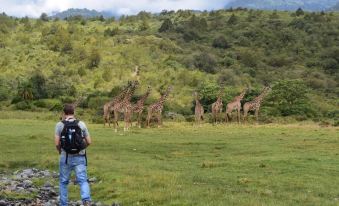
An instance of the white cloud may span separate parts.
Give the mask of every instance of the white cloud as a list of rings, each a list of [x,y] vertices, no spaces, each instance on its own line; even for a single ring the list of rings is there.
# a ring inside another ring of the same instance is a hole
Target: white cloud
[[[0,11],[11,15],[23,17],[24,16],[38,17],[43,12],[50,14],[55,11],[61,11],[66,10],[69,8],[83,8],[94,9],[100,11],[111,11],[120,14],[135,14],[143,10],[151,12],[158,12],[165,9],[170,10],[186,9],[203,10],[220,9],[230,0],[0,0]]]

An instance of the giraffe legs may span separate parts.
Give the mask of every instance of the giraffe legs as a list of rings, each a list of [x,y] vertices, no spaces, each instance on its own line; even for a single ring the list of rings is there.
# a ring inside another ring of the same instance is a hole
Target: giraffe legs
[[[141,110],[138,114],[138,120],[137,124],[139,128],[141,128],[142,118],[142,112]]]
[[[259,109],[260,108],[256,108],[255,113],[256,121],[257,125],[258,123]]]
[[[114,123],[114,128],[115,132],[117,132],[118,122],[118,118],[119,120],[118,115],[118,111],[114,111],[114,120],[113,125]]]
[[[244,108],[243,120],[244,122],[247,121],[248,109],[249,108],[245,107]]]
[[[148,129],[150,126],[150,122],[152,115],[151,111],[148,111],[147,121],[147,125]]]
[[[238,120],[238,124],[240,124],[240,108],[237,108],[237,114]]]
[[[157,115],[158,123],[158,127],[159,129],[162,125],[161,113],[160,111]]]
[[[225,121],[227,124],[230,120],[229,117],[229,113],[230,112],[226,111],[225,116]]]
[[[129,124],[130,122],[130,112],[129,111],[125,111],[124,116],[124,120],[125,124],[124,127],[124,131],[128,131],[130,126]]]

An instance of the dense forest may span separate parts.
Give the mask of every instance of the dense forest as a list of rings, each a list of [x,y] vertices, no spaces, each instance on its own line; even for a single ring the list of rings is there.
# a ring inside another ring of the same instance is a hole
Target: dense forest
[[[102,105],[116,95],[132,76],[135,66],[140,67],[140,86],[133,97],[134,101],[145,92],[149,84],[152,88],[151,97],[147,100],[148,104],[158,98],[168,85],[173,85],[174,89],[165,107],[167,117],[190,120],[193,113],[193,92],[198,91],[206,111],[210,111],[210,105],[222,89],[223,101],[228,102],[245,88],[249,87],[249,92],[245,97],[245,101],[251,100],[266,85],[271,85],[272,91],[265,100],[261,113],[262,121],[272,121],[276,117],[291,116],[299,120],[310,119],[317,120],[326,119],[338,121],[339,72],[339,12],[306,12],[300,9],[294,12],[249,10],[240,8],[206,12],[184,10],[174,11],[164,11],[158,14],[144,12],[131,16],[122,16],[118,19],[99,17],[85,19],[80,16],[69,17],[65,19],[50,18],[44,13],[39,19],[9,17],[4,13],[0,15],[0,110],[29,110],[33,111],[60,110],[63,103],[73,101],[84,95],[80,106],[93,115],[93,121],[101,121]]]

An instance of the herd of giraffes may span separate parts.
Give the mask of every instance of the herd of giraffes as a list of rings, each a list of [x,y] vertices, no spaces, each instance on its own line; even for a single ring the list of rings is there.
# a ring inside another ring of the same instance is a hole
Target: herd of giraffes
[[[254,111],[255,113],[256,121],[258,121],[259,110],[262,102],[264,98],[269,92],[272,89],[268,86],[266,86],[257,97],[255,97],[252,101],[246,102],[243,106],[243,121],[245,121],[248,115],[249,110],[250,111]],[[231,114],[235,109],[237,112],[237,119],[239,124],[241,122],[240,121],[241,102],[246,94],[247,90],[249,89],[244,89],[239,95],[233,98],[233,100],[226,105],[225,118],[225,122],[229,122]],[[221,92],[220,91],[216,101],[212,105],[212,113],[213,121],[216,125],[217,124],[221,113],[222,113],[223,104],[221,96]],[[198,98],[198,95],[195,91],[195,99],[196,103],[195,108],[195,121],[199,124],[203,119],[204,109]]]
[[[113,120],[114,129],[117,131],[119,116],[122,112],[124,115],[124,120],[125,124],[124,127],[124,131],[128,131],[132,124],[132,117],[134,113],[138,115],[137,125],[140,129],[142,118],[142,114],[145,108],[144,104],[151,92],[151,88],[149,85],[146,91],[135,104],[130,101],[135,91],[139,84],[139,81],[129,81],[127,86],[116,96],[110,101],[104,104],[103,109],[104,127],[107,123],[110,127],[111,120]],[[150,127],[151,118],[155,116],[157,119],[158,127],[162,126],[162,112],[164,103],[172,90],[172,86],[169,86],[165,92],[156,102],[148,106],[147,111],[148,112],[147,117],[147,127]]]
[[[103,109],[104,127],[107,123],[110,127],[111,121],[113,121],[114,129],[117,133],[118,126],[119,114],[124,114],[124,131],[128,131],[132,124],[132,118],[135,113],[137,116],[137,126],[141,129],[142,115],[145,108],[145,102],[151,92],[151,87],[149,86],[145,92],[136,103],[132,103],[131,99],[135,91],[139,85],[139,81],[135,80],[133,81],[129,81],[122,91],[110,101],[104,104]],[[157,101],[147,107],[146,127],[150,127],[150,122],[152,117],[156,117],[158,126],[159,128],[162,124],[162,112],[164,103],[172,90],[172,86],[169,86]],[[244,113],[243,115],[244,121],[247,116],[249,111],[254,111],[257,121],[258,119],[258,113],[262,102],[264,98],[270,90],[270,87],[265,87],[261,93],[251,101],[244,104],[243,109]],[[225,121],[229,122],[231,113],[235,110],[237,111],[238,123],[240,123],[240,119],[241,103],[248,89],[244,89],[241,94],[237,96],[230,102],[226,106]],[[212,111],[213,121],[216,125],[222,112],[223,104],[221,96],[221,92],[220,91],[217,100],[212,105]],[[203,121],[204,109],[200,102],[198,93],[194,92],[195,100],[195,120],[198,125]]]

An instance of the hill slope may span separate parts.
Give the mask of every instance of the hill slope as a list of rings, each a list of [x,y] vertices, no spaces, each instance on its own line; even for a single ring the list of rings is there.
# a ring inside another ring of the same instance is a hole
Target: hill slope
[[[313,11],[317,11],[326,10],[333,6],[333,5],[339,1],[335,0],[324,0],[320,1],[316,0],[235,0],[226,5],[226,8],[232,7],[234,8],[238,7],[249,8],[257,9],[272,10],[296,10],[299,8],[301,8],[305,10]]]
[[[0,16],[0,55],[4,58],[0,58],[0,100],[11,101],[16,108],[33,108],[21,100],[57,99],[63,101],[68,97],[76,97],[86,92],[91,98],[87,99],[86,106],[95,109],[101,108],[103,102],[112,97],[132,76],[135,66],[139,65],[141,69],[140,78],[141,85],[136,94],[141,95],[150,84],[153,88],[150,101],[154,101],[168,85],[175,85],[169,103],[165,105],[165,110],[187,115],[192,114],[192,92],[198,90],[202,95],[202,100],[206,110],[210,110],[210,105],[215,99],[220,86],[224,87],[224,101],[229,101],[247,86],[252,89],[246,97],[246,102],[257,95],[265,84],[279,85],[281,93],[277,94],[278,99],[267,102],[267,109],[262,109],[263,113],[275,116],[296,114],[310,117],[322,115],[332,117],[337,114],[339,53],[338,28],[339,14],[304,13],[297,16],[295,12],[250,11],[239,10],[227,11],[219,11],[195,13],[191,11],[163,12],[158,15],[141,12],[135,16],[122,17],[119,21],[80,20],[72,19],[68,21],[46,21],[24,18],[18,19]],[[43,102],[35,105],[48,107],[52,102]],[[301,96],[303,101],[290,100],[290,97]],[[299,82],[292,85],[284,80],[295,80]],[[291,88],[286,94],[284,86]]]
[[[60,12],[58,12],[52,15],[52,18],[55,18],[64,19],[68,17],[77,16],[81,16],[85,18],[99,17],[102,16],[106,18],[106,17],[110,17],[114,16],[110,13],[108,12],[99,12],[95,10],[90,10],[85,8],[83,9],[78,9],[70,8],[70,9]]]

